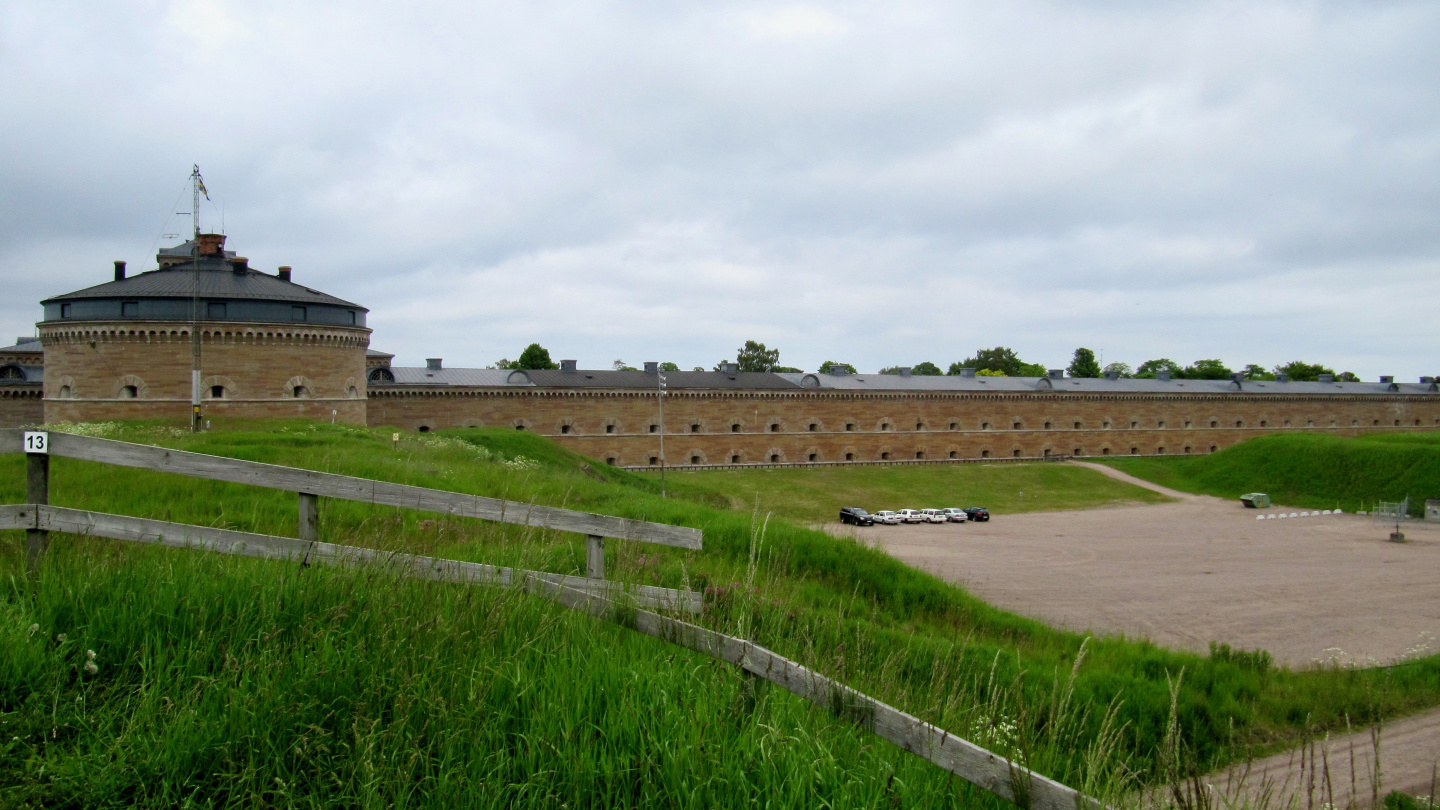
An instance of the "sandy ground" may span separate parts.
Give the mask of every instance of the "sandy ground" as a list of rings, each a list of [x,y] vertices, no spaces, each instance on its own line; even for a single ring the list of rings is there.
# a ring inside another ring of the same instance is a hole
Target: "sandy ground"
[[[1440,526],[1406,525],[1407,543],[1388,542],[1393,526],[1346,514],[1257,521],[1257,513],[1302,513],[1298,508],[1251,510],[1234,501],[1183,494],[1134,479],[1103,465],[1083,465],[1178,498],[1176,503],[1078,511],[996,515],[987,523],[830,528],[875,544],[905,562],[960,585],[991,604],[1071,630],[1149,639],[1162,646],[1206,652],[1212,639],[1245,649],[1265,649],[1286,666],[1303,667],[1318,662],[1388,663],[1432,642],[1440,628]]]
[[[1388,542],[1393,526],[1350,514],[1257,520],[1257,513],[1303,513],[1302,508],[1246,509],[1239,502],[1180,493],[1133,478],[1103,465],[1083,464],[1104,474],[1176,497],[1175,503],[1065,512],[995,515],[989,523],[828,528],[875,544],[905,562],[961,585],[990,604],[1073,631],[1149,639],[1160,645],[1206,653],[1212,639],[1242,649],[1266,649],[1283,665],[1299,668],[1332,661],[1361,665],[1382,664],[1429,651],[1440,631],[1440,527],[1411,523],[1403,527],[1408,543]],[[1240,789],[1254,798],[1266,790],[1308,803],[1313,758],[1315,807],[1321,804],[1327,756],[1335,807],[1351,806],[1352,762],[1357,807],[1370,803],[1375,748],[1369,728],[1315,747],[1312,757],[1298,750],[1252,764],[1248,774],[1211,782],[1226,794]],[[1440,752],[1440,710],[1386,724],[1381,733],[1382,790],[1429,794]]]

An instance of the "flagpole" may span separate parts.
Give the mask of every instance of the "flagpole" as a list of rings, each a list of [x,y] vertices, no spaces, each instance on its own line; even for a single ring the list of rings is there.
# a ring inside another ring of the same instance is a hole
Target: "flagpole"
[[[201,376],[202,346],[200,336],[199,300],[200,290],[199,247],[199,200],[202,184],[198,164],[194,164],[192,172],[192,321],[191,331],[192,353],[191,385],[192,393],[192,407],[191,422],[192,432],[200,432],[201,423]]]
[[[657,398],[659,409],[660,457],[660,470],[662,498],[666,498],[665,463],[664,440],[665,431],[663,413],[663,399],[666,387],[664,374],[657,372]]]

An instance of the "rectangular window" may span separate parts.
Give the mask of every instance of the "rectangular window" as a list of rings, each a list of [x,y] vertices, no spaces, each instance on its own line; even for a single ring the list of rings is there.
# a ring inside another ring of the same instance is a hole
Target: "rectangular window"
[[[67,303],[61,303],[61,318],[67,319],[71,317],[71,304]]]
[[[122,303],[122,317],[138,317],[138,302],[134,301],[126,301]]]
[[[350,325],[357,325],[357,316],[355,311],[349,311],[348,313],[349,321]]]
[[[304,306],[292,306],[292,321],[303,322],[307,320],[307,308]]]
[[[207,317],[210,319],[223,319],[227,317],[227,305],[223,302],[212,302],[207,304]]]

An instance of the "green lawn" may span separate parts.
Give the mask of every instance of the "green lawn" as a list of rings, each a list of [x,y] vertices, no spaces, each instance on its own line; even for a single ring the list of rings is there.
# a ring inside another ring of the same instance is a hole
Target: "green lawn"
[[[987,806],[994,802],[846,722],[774,689],[758,694],[732,669],[675,647],[514,594],[458,586],[56,535],[38,582],[24,577],[24,533],[0,536],[0,806],[330,805],[405,806]],[[1440,658],[1388,669],[1285,671],[1254,655],[1193,655],[1122,638],[1085,639],[1000,610],[874,549],[777,518],[755,521],[746,493],[706,488],[707,473],[679,483],[681,497],[659,498],[656,478],[608,468],[530,434],[482,429],[404,436],[397,449],[386,431],[290,422],[192,436],[163,426],[129,425],[89,429],[114,438],[702,528],[703,552],[607,542],[607,569],[616,579],[706,591],[705,626],[751,639],[949,730],[1012,754],[1070,784],[1123,790],[1127,774],[1151,781],[1172,778],[1158,766],[1173,708],[1186,750],[1201,770],[1317,733],[1440,704]],[[52,504],[294,536],[297,498],[289,493],[53,458]],[[334,500],[321,500],[322,539],[574,574],[584,566],[583,537]],[[1006,511],[1043,492],[1051,505],[1083,506],[1155,497],[1079,468],[1009,464],[954,468],[955,481],[990,482],[984,505]],[[886,480],[891,492],[944,491],[947,468],[855,468]],[[0,455],[0,503],[22,500],[24,458]],[[805,476],[835,471],[791,470],[794,491],[822,497]],[[98,672],[86,672],[87,650],[95,650]],[[1169,685],[1184,671],[1173,705]]]
[[[733,509],[744,511],[755,509],[794,521],[811,524],[835,521],[841,506],[859,506],[868,510],[983,506],[998,514],[1034,511],[1085,509],[1131,503],[1156,503],[1171,500],[1163,495],[1109,478],[1089,470],[1056,463],[863,466],[723,470],[668,473],[670,488],[681,494],[722,492]]]
[[[1422,515],[1425,499],[1440,497],[1440,433],[1400,433],[1348,438],[1308,432],[1269,434],[1209,455],[1135,458],[1111,457],[1090,459],[1105,463],[1134,476],[1182,491],[1234,499],[1247,492],[1266,492],[1278,504],[1309,508],[1341,508],[1350,512],[1372,508],[1377,500],[1396,502],[1410,496],[1412,517]]]

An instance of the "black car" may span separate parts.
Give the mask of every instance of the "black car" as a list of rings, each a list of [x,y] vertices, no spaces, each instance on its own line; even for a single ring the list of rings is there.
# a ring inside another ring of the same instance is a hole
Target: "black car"
[[[870,526],[874,525],[874,518],[864,509],[857,507],[843,507],[840,511],[840,520],[842,524],[847,523],[862,526]]]
[[[990,515],[987,508],[981,507],[968,507],[963,509],[969,521],[977,521],[988,522]]]

